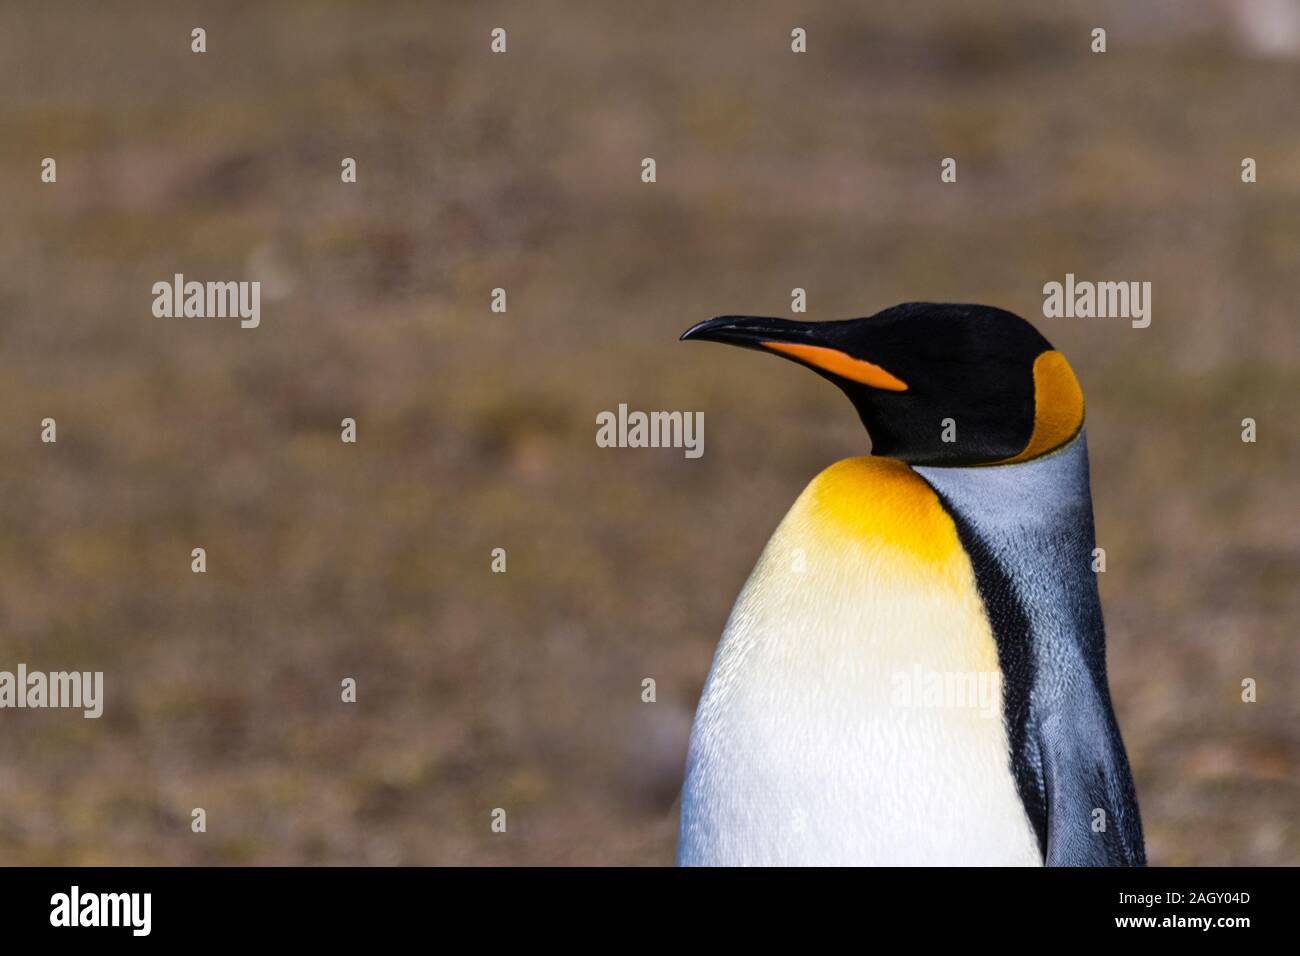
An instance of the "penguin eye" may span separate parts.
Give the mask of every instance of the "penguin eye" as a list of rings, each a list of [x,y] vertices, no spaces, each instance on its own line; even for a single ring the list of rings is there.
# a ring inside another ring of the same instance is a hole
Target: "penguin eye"
[[[1010,464],[1024,461],[1037,457],[1064,445],[1078,433],[1084,422],[1084,401],[1082,391],[1077,379],[1065,358],[1059,351],[1049,350],[1038,355],[1033,364],[1034,398],[1035,408],[1033,429],[1029,440],[1024,449],[1016,455],[994,464]]]

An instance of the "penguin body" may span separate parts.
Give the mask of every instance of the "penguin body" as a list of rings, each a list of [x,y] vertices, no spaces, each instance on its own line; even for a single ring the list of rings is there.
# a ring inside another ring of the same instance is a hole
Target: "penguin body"
[[[981,603],[973,570],[952,521],[932,489],[905,464],[890,459],[854,458],[833,465],[809,484],[774,533],[738,599],[721,639],[695,719],[684,786],[678,862],[685,865],[943,864],[957,857],[1007,865],[1041,864],[1041,857],[1007,762],[1008,743],[999,692],[993,708],[898,705],[896,676],[910,681],[917,670],[936,675],[986,675],[998,671],[996,642]]]
[[[735,604],[714,657],[692,730],[682,802],[677,862],[684,865],[1137,865],[1145,862],[1136,798],[1106,685],[1103,626],[1091,561],[1094,538],[1081,391],[1063,358],[1018,316],[984,307],[912,304],[867,319],[817,324],[729,316],[696,326],[685,335],[776,351],[834,381],[853,401],[873,437],[873,457],[847,459],[827,468],[809,484],[777,528]],[[947,450],[930,433],[950,411],[958,423],[977,426],[965,444]],[[962,400],[983,403],[963,417]]]

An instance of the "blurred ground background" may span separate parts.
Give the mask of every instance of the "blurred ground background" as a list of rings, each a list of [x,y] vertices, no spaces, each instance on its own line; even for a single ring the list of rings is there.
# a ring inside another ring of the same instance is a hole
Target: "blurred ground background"
[[[688,723],[727,611],[765,540],[807,480],[829,462],[866,450],[858,420],[836,391],[793,365],[675,340],[689,323],[722,312],[788,314],[791,288],[807,288],[810,319],[848,318],[911,299],[990,302],[1029,316],[1070,358],[1086,389],[1113,689],[1156,865],[1300,863],[1297,502],[1300,261],[1300,8],[1287,0],[1041,6],[1027,1],[991,5],[695,4],[8,4],[0,9],[0,476],[0,668],[105,670],[106,714],[97,722],[59,711],[0,712],[0,863],[670,863]],[[706,412],[705,455],[595,447],[595,413],[619,404]],[[1153,281],[1154,323],[1041,319],[1042,285],[1069,272],[1088,279]],[[153,281],[262,279],[262,326],[151,317]],[[506,26],[510,52],[491,57],[488,32]],[[958,185],[939,184],[942,157],[958,158]],[[1107,27],[1109,53],[1089,53],[1091,27]],[[342,677],[358,678],[359,703],[339,703]],[[207,28],[209,53],[189,53],[191,27]],[[38,182],[43,157],[58,159],[58,185]],[[338,441],[343,416],[359,420],[356,446]],[[489,573],[491,548],[508,549],[508,574]],[[808,54],[788,52],[792,27],[808,30]],[[58,445],[39,443],[40,420],[58,420]],[[493,807],[509,809],[508,834],[489,831]],[[1240,703],[1242,678],[1259,680],[1259,703]],[[508,289],[509,313],[488,312],[495,286]],[[1240,183],[1242,157],[1258,160],[1259,183]],[[358,159],[359,183],[339,182],[344,156]],[[207,809],[208,833],[190,833],[190,808]],[[1244,416],[1259,420],[1258,444],[1239,441]],[[658,680],[658,704],[639,703],[644,676]],[[639,182],[643,156],[657,158],[658,183]],[[209,573],[190,573],[195,546],[207,548]]]

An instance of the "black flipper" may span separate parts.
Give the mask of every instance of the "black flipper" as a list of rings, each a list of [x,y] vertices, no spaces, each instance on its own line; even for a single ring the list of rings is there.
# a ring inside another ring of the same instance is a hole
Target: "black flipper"
[[[1075,714],[1068,724],[1058,715],[1044,720],[1039,737],[1047,812],[1046,864],[1050,866],[1143,866],[1146,862],[1140,821],[1132,780],[1122,744],[1111,744],[1111,734],[1119,736],[1112,717],[1108,726],[1091,726],[1085,714]],[[1107,700],[1104,705],[1107,715],[1111,709]]]

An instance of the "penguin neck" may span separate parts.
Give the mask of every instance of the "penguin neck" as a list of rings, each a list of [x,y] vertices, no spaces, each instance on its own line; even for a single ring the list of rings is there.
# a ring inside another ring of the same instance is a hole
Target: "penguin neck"
[[[1086,434],[1082,431],[1065,447],[1042,457],[1015,464],[971,467],[918,466],[914,468],[942,497],[949,509],[987,534],[1019,537],[1031,532],[1039,542],[1057,541],[1074,551],[1081,543],[1093,548],[1093,522]]]

